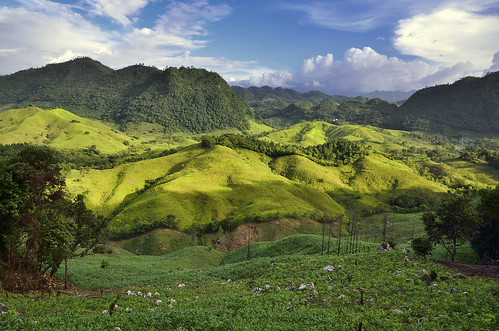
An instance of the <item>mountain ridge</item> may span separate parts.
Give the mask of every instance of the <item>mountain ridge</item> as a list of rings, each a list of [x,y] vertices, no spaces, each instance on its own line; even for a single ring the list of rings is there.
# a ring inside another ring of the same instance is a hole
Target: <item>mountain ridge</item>
[[[163,70],[141,65],[136,65],[117,70],[113,70],[97,61],[85,57],[58,64],[50,64],[41,68],[24,70],[10,75],[0,76],[0,104],[7,108],[14,108],[31,104],[46,108],[63,108],[77,115],[91,118],[112,121],[124,127],[129,123],[144,122],[157,123],[163,125],[167,131],[205,132],[228,128],[248,128],[248,118],[252,117],[251,111],[238,95],[233,94],[227,83],[216,73],[202,69],[169,67]]]

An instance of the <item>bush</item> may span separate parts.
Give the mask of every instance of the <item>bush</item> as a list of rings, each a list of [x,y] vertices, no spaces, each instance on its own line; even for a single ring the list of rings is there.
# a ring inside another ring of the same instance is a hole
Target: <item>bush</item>
[[[414,251],[417,255],[424,256],[428,256],[426,255],[431,254],[431,250],[433,249],[433,244],[429,237],[423,236],[424,237],[419,237],[412,240],[411,246]]]

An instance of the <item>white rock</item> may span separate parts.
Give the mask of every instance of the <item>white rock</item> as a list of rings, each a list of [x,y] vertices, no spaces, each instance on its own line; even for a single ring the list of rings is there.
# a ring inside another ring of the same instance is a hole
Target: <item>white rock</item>
[[[330,265],[329,265],[323,268],[324,273],[325,272],[330,272],[335,270],[334,266]]]

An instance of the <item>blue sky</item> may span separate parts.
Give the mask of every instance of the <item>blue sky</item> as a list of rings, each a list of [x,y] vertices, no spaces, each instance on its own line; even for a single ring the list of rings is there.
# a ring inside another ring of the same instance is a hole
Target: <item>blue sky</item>
[[[301,91],[318,90],[328,93],[356,94],[378,90],[399,90],[406,91],[453,81],[468,75],[480,76],[489,71],[499,71],[499,0],[302,0],[77,0],[73,1],[53,0],[0,0],[0,74],[9,74],[19,70],[72,59],[77,56],[89,56],[113,68],[119,68],[138,63],[164,68],[168,66],[194,66],[218,72],[231,84],[244,86],[265,85],[294,88]]]

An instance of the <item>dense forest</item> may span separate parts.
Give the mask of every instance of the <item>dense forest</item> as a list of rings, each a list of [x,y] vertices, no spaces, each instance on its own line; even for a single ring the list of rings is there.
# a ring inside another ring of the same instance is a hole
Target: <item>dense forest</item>
[[[157,123],[163,125],[166,131],[206,132],[229,128],[247,128],[247,118],[251,115],[249,108],[242,99],[233,93],[227,84],[218,74],[201,69],[172,67],[162,70],[137,64],[117,71],[89,58],[78,58],[69,62],[48,65],[42,68],[24,70],[11,75],[0,76],[0,107],[7,108],[32,104],[42,107],[61,107],[80,116],[115,122],[125,128],[127,124],[137,122]]]

